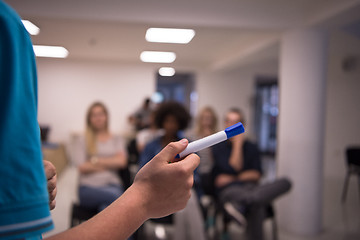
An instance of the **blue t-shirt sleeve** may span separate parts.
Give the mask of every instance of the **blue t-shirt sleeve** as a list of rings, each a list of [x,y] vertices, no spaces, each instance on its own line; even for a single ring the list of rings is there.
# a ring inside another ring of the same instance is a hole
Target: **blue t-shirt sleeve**
[[[0,239],[18,239],[27,238],[38,235],[53,228],[52,220],[50,214],[46,179],[43,166],[40,139],[40,132],[37,120],[37,80],[35,58],[30,38],[18,15],[2,1],[0,1],[0,126],[0,160],[1,164],[0,171]]]

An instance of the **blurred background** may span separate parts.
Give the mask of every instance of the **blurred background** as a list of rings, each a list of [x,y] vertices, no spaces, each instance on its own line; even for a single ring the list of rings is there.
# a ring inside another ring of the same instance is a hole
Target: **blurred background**
[[[209,0],[181,1],[149,0],[127,1],[101,0],[54,1],[34,0],[30,1],[6,0],[19,14],[22,19],[32,21],[41,31],[36,35],[32,35],[33,45],[63,46],[68,52],[65,58],[37,57],[38,81],[38,116],[40,127],[49,130],[43,141],[63,147],[63,157],[50,151],[44,153],[58,158],[59,186],[57,208],[53,213],[56,228],[50,235],[70,227],[71,202],[76,201],[76,190],[73,186],[76,181],[76,172],[70,167],[71,139],[84,131],[86,110],[93,101],[102,101],[109,108],[111,132],[120,134],[126,139],[131,139],[134,130],[128,118],[141,107],[145,98],[150,98],[153,104],[174,99],[186,106],[194,118],[203,107],[211,105],[219,117],[218,129],[223,129],[223,118],[228,109],[235,106],[242,109],[247,120],[246,131],[248,137],[257,143],[263,158],[264,174],[270,180],[280,176],[289,176],[293,184],[292,191],[276,203],[279,239],[360,239],[360,177],[350,177],[345,201],[341,202],[341,198],[348,166],[345,153],[347,148],[360,145],[360,0],[296,0],[292,1],[278,0],[261,1],[241,0],[229,0],[217,1]],[[148,42],[144,37],[148,28],[170,28],[193,29],[196,34],[188,44]],[[176,60],[170,63],[151,63],[141,61],[140,54],[144,51],[163,51],[176,53]],[[175,72],[173,76],[161,76],[158,70],[163,67],[171,67]],[[243,239],[240,227],[234,227],[232,239]],[[265,236],[271,240],[271,233]]]

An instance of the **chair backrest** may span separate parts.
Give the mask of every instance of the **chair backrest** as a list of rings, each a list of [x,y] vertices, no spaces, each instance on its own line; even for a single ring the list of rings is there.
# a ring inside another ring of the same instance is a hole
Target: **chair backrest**
[[[350,147],[346,149],[346,160],[348,164],[349,165],[355,165],[360,166],[360,147]]]

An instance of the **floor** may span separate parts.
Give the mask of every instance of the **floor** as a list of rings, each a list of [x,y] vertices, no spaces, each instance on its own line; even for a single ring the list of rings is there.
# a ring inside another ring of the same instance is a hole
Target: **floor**
[[[278,235],[280,240],[351,240],[360,239],[360,196],[358,186],[358,178],[352,177],[349,184],[347,199],[346,204],[341,204],[340,199],[344,179],[330,178],[325,179],[324,186],[323,224],[323,232],[316,236],[300,236],[285,231],[279,227]],[[57,204],[56,209],[52,211],[52,215],[55,225],[55,229],[51,232],[43,237],[49,236],[68,229],[70,224],[70,211],[72,203],[77,201],[76,187],[77,187],[77,170],[71,166],[66,168],[58,178],[58,185]],[[163,235],[165,234],[172,235],[174,230],[170,227],[162,228],[158,225],[148,223],[146,226],[146,231],[149,235],[153,235],[152,239],[172,239]],[[265,159],[263,163],[265,176],[264,181],[270,181],[275,178],[276,174],[275,162],[271,159]],[[234,223],[230,225],[230,237],[232,240],[239,239],[245,239],[244,229]],[[267,220],[264,225],[265,231],[265,239],[272,239],[272,226],[270,220]]]

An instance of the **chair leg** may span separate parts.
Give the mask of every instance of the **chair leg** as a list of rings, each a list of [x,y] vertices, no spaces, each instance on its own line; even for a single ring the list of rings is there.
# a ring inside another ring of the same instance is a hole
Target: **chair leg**
[[[272,225],[273,240],[277,240],[278,238],[278,233],[277,222],[275,216],[274,216],[272,220],[272,223],[273,227]]]
[[[342,197],[342,201],[340,202],[345,203],[346,199],[348,185],[350,176],[350,172],[348,171],[346,176],[345,179],[345,180],[343,188]]]
[[[249,240],[263,240],[263,223],[265,219],[265,207],[263,206],[255,205],[257,206],[252,205],[254,206],[250,206],[248,210],[247,217],[248,224],[246,228],[246,233]]]
[[[359,202],[360,200],[360,174],[358,174],[358,181],[359,195]]]

